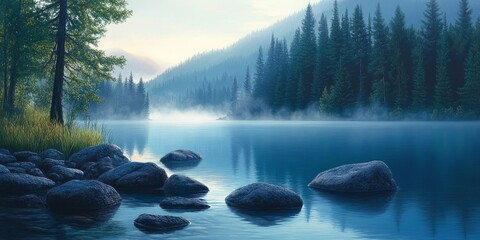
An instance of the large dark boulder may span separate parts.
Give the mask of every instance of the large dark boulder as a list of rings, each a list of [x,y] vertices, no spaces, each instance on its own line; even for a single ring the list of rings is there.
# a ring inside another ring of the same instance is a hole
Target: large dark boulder
[[[15,156],[17,160],[22,162],[27,161],[29,157],[34,156],[40,156],[37,153],[29,151],[19,151],[21,152],[16,152],[12,154]]]
[[[73,180],[51,189],[47,194],[46,199],[47,207],[52,210],[60,212],[71,213],[80,213],[101,210],[116,207],[121,203],[121,198],[118,192],[112,187],[96,180]]]
[[[134,220],[134,225],[141,230],[145,231],[162,232],[166,232],[183,228],[189,225],[190,222],[186,219],[181,217],[170,216],[166,216],[147,214],[141,214],[138,218]]]
[[[394,191],[397,189],[397,185],[388,166],[383,161],[373,161],[365,163],[350,164],[337,167],[323,172],[319,174],[310,182],[308,186],[313,188],[330,191],[339,192],[383,192]]]
[[[386,164],[381,161],[370,161],[372,162],[351,164],[341,166],[319,173],[308,185],[309,187],[324,190],[338,192],[383,192],[394,191],[398,188],[392,176],[392,173]]]
[[[63,153],[55,149],[48,149],[44,151],[41,154],[42,157],[45,158],[53,159],[58,160],[65,160],[65,157]]]
[[[36,168],[36,165],[30,162],[16,162],[12,163],[8,163],[4,165],[8,168],[12,167],[13,168],[21,168],[27,171],[31,169]]]
[[[0,164],[2,164],[13,163],[17,161],[17,160],[14,156],[6,154],[0,153]]]
[[[39,169],[38,169],[34,163],[30,162],[14,162],[16,163],[11,163],[5,164],[5,168],[6,166],[10,171],[12,173],[25,173],[31,175],[40,177],[44,177],[44,176],[43,172]]]
[[[55,183],[51,180],[43,177],[38,177],[26,174],[4,173],[6,174],[0,174],[0,194],[9,195],[20,195],[40,192],[44,192],[53,187],[54,187]]]
[[[303,202],[298,194],[288,189],[267,183],[254,183],[235,190],[225,198],[227,205],[237,208],[251,210],[290,210],[302,208]]]
[[[115,145],[109,144],[102,144],[96,146],[90,147],[82,150],[74,154],[70,157],[68,161],[74,163],[76,167],[84,172],[86,178],[91,179],[95,179],[102,174],[112,169],[127,163],[130,162],[119,147]]]
[[[48,175],[49,178],[57,182],[65,182],[76,179],[82,179],[84,174],[81,170],[69,168],[59,165],[57,165],[52,167]]]
[[[192,209],[194,210],[207,209],[211,207],[202,199],[191,198],[179,197],[168,197],[164,199],[163,199],[160,205],[163,209]]]
[[[202,159],[202,157],[198,154],[192,151],[188,150],[176,150],[167,154],[159,160],[163,163],[180,162],[198,161]]]
[[[0,164],[0,174],[6,173],[10,173],[10,172],[6,166],[5,168],[5,166]]]
[[[110,185],[117,189],[136,190],[154,189],[161,188],[165,183],[167,179],[167,175],[164,169],[160,168],[159,166],[154,163],[148,163],[130,162],[113,169],[112,169],[107,172],[103,173],[98,179],[100,181]]]
[[[174,175],[170,176],[166,182],[164,186],[164,191],[169,194],[174,195],[185,195],[199,193],[205,193],[209,191],[209,189],[207,186],[200,182],[187,176],[174,174]]]

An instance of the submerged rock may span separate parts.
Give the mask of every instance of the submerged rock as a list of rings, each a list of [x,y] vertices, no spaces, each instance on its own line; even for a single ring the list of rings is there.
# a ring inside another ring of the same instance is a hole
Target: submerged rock
[[[191,223],[187,219],[180,217],[170,216],[166,216],[147,214],[142,214],[134,220],[134,225],[138,228],[145,231],[155,231],[166,232],[183,228],[189,225]]]
[[[308,186],[313,188],[330,191],[343,192],[377,192],[394,191],[397,189],[397,185],[388,166],[383,161],[373,161],[365,163],[350,164],[337,167],[323,172],[319,174],[310,182]]]
[[[187,176],[174,174],[174,175],[170,176],[166,182],[164,186],[164,189],[166,193],[174,195],[192,194],[199,193],[205,193],[209,191],[209,189],[207,186],[200,182]]]
[[[254,210],[289,210],[302,208],[303,202],[298,194],[288,189],[267,183],[254,183],[235,190],[225,198],[227,205],[241,209]]]
[[[110,185],[118,189],[137,190],[154,189],[161,188],[165,183],[167,179],[167,175],[164,169],[161,168],[154,163],[148,163],[130,162],[108,171],[102,174],[98,179],[100,181]]]
[[[49,173],[48,177],[53,180],[57,182],[66,182],[75,179],[79,179],[83,178],[84,173],[81,170],[69,168],[59,165],[57,165],[52,167]]]
[[[198,199],[179,197],[166,197],[160,204],[160,206],[165,209],[207,209],[211,207],[202,199]]]
[[[0,154],[0,164],[4,164],[13,163],[17,161],[17,160],[14,156],[1,153]]]
[[[13,154],[16,158],[18,161],[23,162],[28,161],[28,158],[32,156],[38,156],[38,154],[34,152],[28,151],[19,151],[21,152],[17,152],[13,153]]]
[[[121,203],[121,198],[117,191],[112,187],[96,180],[73,180],[51,189],[47,194],[46,199],[47,207],[55,211],[66,212],[80,212],[80,213],[99,210],[116,207]]]
[[[58,160],[65,160],[64,154],[61,152],[55,149],[48,149],[44,151],[41,154],[42,157],[45,158],[53,159]]]
[[[167,154],[159,160],[163,163],[178,162],[198,161],[202,159],[202,157],[198,154],[192,151],[188,150],[177,150],[171,152]]]
[[[5,166],[0,164],[0,174],[6,173],[10,173],[10,172],[6,166],[5,168]]]
[[[56,184],[52,180],[42,177],[38,177],[26,174],[4,173],[6,174],[0,174],[0,194],[9,195],[20,195],[46,191],[51,188]]]
[[[76,167],[84,172],[86,178],[90,179],[94,179],[106,172],[112,169],[127,163],[130,162],[119,147],[115,145],[109,144],[102,144],[96,146],[90,147],[82,150],[74,154],[70,157],[68,161],[74,163]]]

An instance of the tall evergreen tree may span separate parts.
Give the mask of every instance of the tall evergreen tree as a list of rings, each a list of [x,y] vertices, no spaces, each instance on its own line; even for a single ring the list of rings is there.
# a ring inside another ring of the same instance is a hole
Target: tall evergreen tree
[[[245,79],[244,86],[244,91],[247,98],[249,98],[251,96],[252,92],[252,87],[251,80],[250,71],[249,67],[247,67]]]
[[[316,43],[317,45],[315,30],[315,23],[316,21],[313,15],[313,11],[311,5],[309,4],[306,11],[305,16],[302,22],[300,42],[300,67],[301,71],[300,88],[300,96],[299,109],[305,109],[312,101],[317,100],[312,98],[312,87],[314,79],[315,65],[317,55],[316,54],[317,48]]]
[[[368,104],[368,100],[371,86],[370,82],[368,64],[370,60],[369,55],[370,51],[369,38],[362,11],[359,5],[357,5],[354,12],[352,20],[352,30],[351,28],[352,36],[352,46],[350,46],[352,49],[352,80],[354,83],[353,87],[355,88],[357,104],[360,106],[364,106]]]
[[[291,44],[290,49],[289,67],[288,76],[288,81],[286,86],[285,95],[285,102],[287,107],[292,111],[297,110],[297,102],[300,102],[300,99],[297,98],[297,92],[298,94],[300,76],[301,76],[299,63],[300,55],[300,29],[297,29],[295,33],[294,38]]]
[[[467,118],[476,117],[480,116],[480,18],[476,25],[475,35],[473,39],[473,42],[472,46],[469,50],[468,57],[466,62],[465,75],[465,85],[459,89],[459,95],[460,97],[459,102],[465,112]]]
[[[390,59],[389,61],[390,54],[389,37],[388,28],[385,23],[384,19],[381,12],[380,6],[378,3],[373,22],[373,46],[371,66],[372,72],[373,81],[372,90],[370,98],[370,102],[386,107],[387,105],[387,85],[389,85]]]
[[[416,63],[414,83],[413,92],[413,110],[417,111],[421,111],[426,109],[426,102],[427,98],[426,93],[425,70],[424,67],[423,50],[421,44],[417,43],[416,50]]]
[[[426,9],[424,13],[424,20],[422,21],[423,27],[422,25],[423,32],[422,34],[423,38],[423,43],[425,66],[425,73],[427,92],[427,104],[430,105],[432,104],[434,92],[436,75],[436,63],[438,52],[439,47],[440,49],[440,40],[442,29],[442,24],[441,15],[438,4],[436,0],[428,0],[426,4]]]
[[[254,83],[254,97],[258,99],[259,98],[261,98],[262,94],[261,90],[264,84],[265,66],[263,52],[262,47],[259,48],[257,59],[256,62],[256,70],[254,78],[255,82]]]
[[[314,80],[312,99],[320,99],[322,93],[325,87],[330,87],[332,83],[329,79],[330,79],[328,66],[329,64],[329,58],[328,54],[329,46],[329,34],[328,25],[326,17],[322,14],[320,19],[318,32],[319,32],[317,51],[317,56],[315,76],[315,82]]]
[[[238,87],[237,79],[235,76],[234,78],[231,91],[231,111],[233,115],[235,115],[237,110],[238,98],[238,92],[239,88]]]
[[[441,47],[438,53],[436,64],[436,82],[434,100],[434,106],[436,110],[442,111],[449,108],[453,106],[453,95],[452,82],[450,76],[449,70],[450,60],[450,47],[447,26],[444,26],[443,33],[441,39]]]
[[[460,0],[458,13],[454,30],[454,38],[453,53],[455,54],[453,63],[453,71],[452,75],[455,76],[453,85],[454,91],[463,86],[465,82],[465,64],[469,49],[471,45],[471,40],[473,31],[472,16],[472,9],[470,8],[468,0]]]

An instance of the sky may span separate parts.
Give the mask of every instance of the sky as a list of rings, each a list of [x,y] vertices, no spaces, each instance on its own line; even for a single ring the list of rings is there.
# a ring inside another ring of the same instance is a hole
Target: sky
[[[127,59],[127,64],[122,73],[131,71],[147,80],[159,74],[167,68],[176,65],[198,53],[227,47],[251,32],[265,28],[286,17],[305,8],[311,0],[127,0],[129,7],[133,12],[131,17],[121,24],[108,26],[106,36],[101,40],[99,47],[112,55],[125,55]]]

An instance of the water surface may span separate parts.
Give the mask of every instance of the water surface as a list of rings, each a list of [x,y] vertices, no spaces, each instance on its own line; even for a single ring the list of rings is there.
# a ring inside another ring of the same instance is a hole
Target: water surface
[[[119,121],[102,123],[110,132],[113,142],[123,148],[133,161],[154,162],[165,168],[169,174],[179,173],[188,175],[208,185],[211,191],[203,197],[212,206],[208,210],[196,212],[168,211],[161,209],[158,204],[164,196],[157,194],[122,194],[123,204],[116,210],[101,218],[69,217],[55,216],[44,210],[0,209],[0,236],[73,239],[313,239],[480,239],[480,129],[480,123],[473,122],[248,122],[167,123],[163,122],[126,122]],[[308,188],[307,184],[320,172],[344,164],[363,162],[380,159],[389,165],[400,188],[395,194],[374,196],[348,196],[321,192]],[[271,213],[263,214],[235,210],[225,206],[224,199],[232,190],[252,182],[267,182],[284,186],[298,192],[304,200],[304,206],[299,212]],[[133,227],[133,220],[142,213],[165,214],[186,217],[192,224],[183,230],[167,234],[146,234]],[[175,149],[191,149],[203,155],[204,159],[197,165],[167,168],[158,161],[163,155]]]

